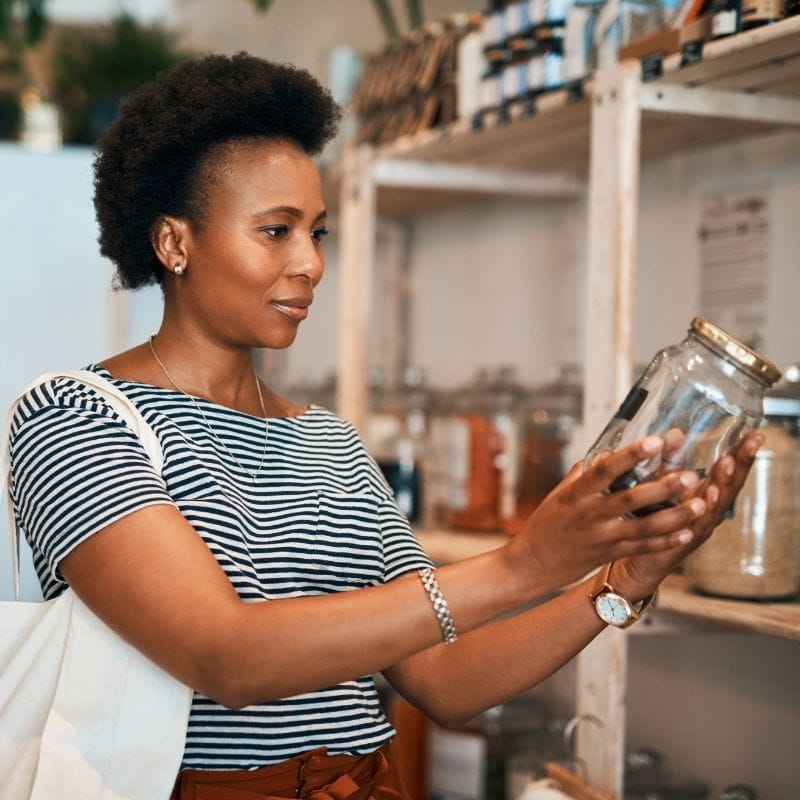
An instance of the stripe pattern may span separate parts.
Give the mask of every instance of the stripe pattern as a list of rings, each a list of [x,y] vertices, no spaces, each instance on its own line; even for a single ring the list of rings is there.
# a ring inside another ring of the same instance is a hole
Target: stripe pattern
[[[19,405],[11,430],[11,493],[19,523],[33,549],[35,567],[46,599],[57,596],[66,586],[57,564],[85,539],[118,519],[151,504],[175,504],[204,540],[240,596],[248,602],[347,591],[382,583],[431,564],[412,533],[377,465],[364,448],[352,426],[322,408],[313,405],[298,417],[270,418],[266,459],[256,482],[246,475],[213,435],[192,400],[173,390],[113,379],[107,371],[93,364],[89,368],[112,382],[131,399],[159,439],[164,455],[163,474],[156,473],[136,436],[90,386],[62,377],[31,391]],[[382,712],[372,676],[365,677],[302,695],[236,710],[227,709],[196,693],[188,725],[183,767],[199,769],[254,769],[324,745],[333,753],[367,753],[391,739],[394,731]],[[251,474],[258,469],[263,449],[265,420],[196,398],[213,430]]]

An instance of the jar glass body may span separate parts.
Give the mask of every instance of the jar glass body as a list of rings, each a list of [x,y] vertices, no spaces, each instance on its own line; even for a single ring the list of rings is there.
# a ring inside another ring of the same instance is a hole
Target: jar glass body
[[[765,438],[743,487],[727,515],[712,537],[688,557],[685,563],[686,576],[700,590],[710,594],[747,599],[780,599],[795,595],[800,589],[800,438],[794,437],[783,425],[767,420],[760,430]]]
[[[692,330],[683,341],[657,353],[586,456],[587,465],[601,452],[614,451],[648,435],[665,436],[675,428],[685,436],[681,445],[670,449],[667,462],[660,452],[616,480],[609,489],[613,491],[629,488],[671,469],[692,469],[702,475],[723,455],[731,450],[744,434],[758,425],[763,414],[763,395],[770,383],[749,373],[712,342]],[[649,513],[659,509],[647,508],[640,513]]]

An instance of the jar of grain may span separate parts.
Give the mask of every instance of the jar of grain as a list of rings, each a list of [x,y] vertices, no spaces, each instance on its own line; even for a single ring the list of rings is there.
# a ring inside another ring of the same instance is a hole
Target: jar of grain
[[[800,591],[800,438],[796,424],[800,417],[800,400],[779,396],[769,396],[765,398],[765,420],[760,429],[766,440],[758,453],[748,478],[727,516],[708,541],[687,558],[685,565],[687,576],[698,589],[711,594],[738,598],[761,599],[779,599],[793,596]]]

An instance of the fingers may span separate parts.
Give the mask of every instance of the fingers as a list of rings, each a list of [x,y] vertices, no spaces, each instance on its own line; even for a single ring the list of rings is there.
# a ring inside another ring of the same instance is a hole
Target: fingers
[[[632,470],[639,463],[650,458],[660,452],[663,446],[663,440],[656,436],[649,436],[609,454],[605,454],[595,459],[580,479],[581,489],[590,492],[602,492],[607,490],[614,481]]]
[[[659,552],[688,545],[697,537],[692,524],[706,513],[707,507],[705,500],[700,497],[694,497],[686,502],[643,517],[632,517],[617,520],[607,526],[607,535],[614,540],[615,558],[619,558],[639,554]]]
[[[712,467],[709,480],[704,483],[702,494],[706,500],[708,507],[707,515],[694,527],[697,533],[707,536],[715,525],[719,523],[745,482],[758,450],[764,442],[763,434],[751,433],[743,439],[733,452],[720,458]]]
[[[699,486],[700,480],[696,473],[687,471],[685,472],[672,472],[657,480],[644,482],[633,488],[621,491],[612,495],[607,502],[607,508],[613,516],[646,516],[660,510],[676,506]]]
[[[670,533],[643,539],[626,540],[618,544],[618,559],[638,555],[663,552],[686,546],[693,541],[695,535],[691,528],[686,527]]]
[[[568,484],[573,482],[583,474],[584,470],[583,460],[574,463],[562,480],[562,484]]]
[[[684,447],[686,443],[686,436],[679,428],[673,428],[668,430],[664,437],[664,443],[661,456],[660,472],[665,472],[683,469],[686,453]]]

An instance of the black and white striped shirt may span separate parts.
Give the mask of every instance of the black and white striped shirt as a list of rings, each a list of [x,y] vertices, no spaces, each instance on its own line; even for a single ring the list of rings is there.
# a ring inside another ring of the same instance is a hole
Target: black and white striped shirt
[[[29,541],[45,598],[56,597],[66,585],[57,568],[60,561],[89,536],[125,515],[153,504],[175,504],[204,540],[243,600],[259,601],[351,590],[382,583],[430,564],[410,530],[376,464],[366,452],[353,427],[320,407],[312,406],[299,416],[270,419],[265,464],[256,482],[240,468],[212,434],[194,402],[200,404],[209,423],[246,470],[257,472],[264,446],[264,420],[164,388],[113,379],[104,368],[90,366],[130,398],[159,439],[165,457],[162,476],[154,470],[140,442],[109,405],[84,384],[63,377],[29,393],[19,405],[11,430],[12,495],[19,523]],[[316,747],[327,746],[330,753],[363,753],[375,750],[394,735],[381,710],[372,677],[367,676],[306,694],[231,711],[196,693],[189,721],[183,767],[201,769],[250,769],[277,762]]]

